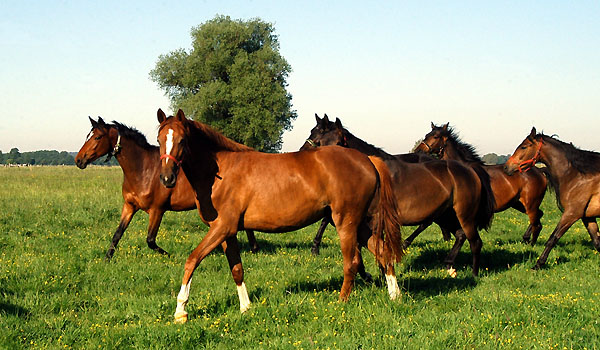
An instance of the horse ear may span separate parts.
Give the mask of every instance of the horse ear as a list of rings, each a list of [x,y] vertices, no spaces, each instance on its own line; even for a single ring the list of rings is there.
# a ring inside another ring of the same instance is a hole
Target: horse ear
[[[163,112],[161,108],[159,108],[157,112],[157,118],[159,123],[162,123],[165,119],[166,121],[166,116],[164,112]]]
[[[179,109],[176,115],[176,117],[178,120],[185,121],[186,118],[183,111],[181,110],[183,109]]]
[[[329,123],[329,119],[327,115],[328,114],[324,114],[324,116],[322,120],[322,122],[325,126],[326,125]]]
[[[321,120],[319,117],[317,113],[315,113],[315,117],[317,124],[320,124]]]
[[[431,128],[434,129],[435,127],[435,125],[432,121],[431,123]]]
[[[343,128],[342,124],[340,119],[336,117],[336,119],[335,124],[338,129],[342,130]]]
[[[97,128],[98,124],[98,123],[89,116],[88,117],[89,119],[93,128]]]
[[[444,125],[443,126],[443,130],[446,131],[448,130],[449,122]]]
[[[98,124],[101,126],[105,126],[106,124],[100,116],[98,116]]]
[[[535,137],[537,134],[536,128],[534,127],[533,126],[531,132],[529,136],[532,138],[536,138]]]

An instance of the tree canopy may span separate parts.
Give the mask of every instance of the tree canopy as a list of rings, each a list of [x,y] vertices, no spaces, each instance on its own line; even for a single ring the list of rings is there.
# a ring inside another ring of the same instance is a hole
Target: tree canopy
[[[287,78],[292,68],[279,52],[279,43],[272,24],[256,19],[246,21],[234,20],[227,16],[218,16],[191,30],[192,46],[190,50],[179,49],[159,57],[155,67],[150,73],[151,79],[157,83],[170,99],[173,110],[182,108],[188,117],[211,125],[232,139],[263,151],[277,151],[281,149],[281,137],[284,131],[292,128],[292,122],[297,116],[296,111],[292,109],[291,96],[287,91]]]

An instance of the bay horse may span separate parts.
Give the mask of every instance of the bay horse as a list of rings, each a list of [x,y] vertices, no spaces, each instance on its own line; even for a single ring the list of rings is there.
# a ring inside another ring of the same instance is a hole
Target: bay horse
[[[315,115],[317,125],[312,129],[309,137],[301,149],[316,149],[328,145],[337,145],[357,150],[367,155],[380,157],[385,161],[392,175],[393,186],[396,196],[401,225],[421,225],[411,237],[415,236],[434,221],[443,228],[456,233],[456,240],[452,249],[444,261],[451,276],[456,277],[454,262],[465,239],[469,240],[473,258],[473,275],[477,277],[479,268],[479,258],[482,245],[478,230],[487,228],[491,221],[494,205],[488,179],[456,161],[433,160],[426,156],[427,161],[419,162],[420,155],[392,155],[358,138],[343,127],[339,117],[332,123],[326,114],[322,119]]]
[[[188,181],[183,174],[174,188],[166,188],[160,185],[158,177],[160,166],[158,160],[160,156],[158,147],[149,144],[145,136],[135,129],[114,121],[110,124],[104,122],[100,116],[96,122],[89,116],[92,128],[80,150],[75,158],[76,165],[81,169],[85,169],[88,164],[103,156],[108,154],[107,158],[114,156],[117,160],[123,172],[122,196],[124,200],[120,222],[113,236],[111,244],[106,253],[106,261],[111,259],[122,236],[137,211],[142,210],[148,213],[149,219],[147,238],[147,244],[149,248],[163,254],[169,254],[156,244],[156,238],[163,215],[167,211],[185,211],[195,209],[196,205],[194,197],[194,192]],[[248,239],[252,252],[256,252],[259,248],[253,231],[247,231]]]
[[[549,238],[542,253],[533,268],[540,269],[545,263],[552,248],[563,235],[577,220],[581,219],[589,234],[595,249],[600,252],[600,235],[596,218],[600,216],[600,153],[578,149],[572,145],[541,133],[537,133],[534,126],[528,136],[524,139],[504,165],[504,169],[508,174],[523,173],[531,171],[537,162],[545,164],[549,174],[550,184],[555,190],[558,205],[563,213],[556,227]]]
[[[262,153],[227,138],[205,124],[187,119],[181,109],[175,116],[167,117],[160,108],[157,113],[159,124],[158,141],[160,145],[160,181],[167,188],[175,187],[180,175],[185,175],[194,189],[199,216],[211,228],[186,260],[181,289],[177,298],[175,322],[187,322],[185,307],[189,298],[190,282],[195,269],[204,258],[219,245],[223,247],[237,288],[241,312],[245,312],[250,306],[236,234],[238,230],[249,229],[267,232],[287,232],[307,226],[326,216],[331,216],[338,232],[343,258],[344,279],[339,296],[340,300],[347,300],[361,261],[360,247],[365,246],[374,254],[380,266],[384,268],[389,293],[392,300],[400,294],[394,270],[394,263],[399,262],[403,254],[401,234],[389,172],[384,162],[376,157],[368,157],[359,152],[338,147],[328,147],[314,150],[280,154]],[[369,221],[373,226],[373,231],[368,228]],[[347,174],[356,174],[349,179]]]
[[[523,236],[523,241],[534,246],[542,229],[541,219],[544,212],[540,209],[547,187],[547,180],[542,170],[534,167],[530,171],[507,175],[503,169],[504,165],[486,165],[477,153],[472,145],[464,142],[460,139],[449,123],[439,126],[431,123],[432,130],[426,134],[421,143],[416,147],[416,151],[437,155],[440,159],[451,160],[457,160],[468,165],[481,168],[489,174],[492,190],[495,200],[494,212],[500,212],[512,208],[526,214],[529,219],[529,225]]]

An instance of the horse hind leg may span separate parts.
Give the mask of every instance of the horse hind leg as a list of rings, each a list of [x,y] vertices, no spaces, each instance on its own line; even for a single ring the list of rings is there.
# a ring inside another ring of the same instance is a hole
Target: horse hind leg
[[[535,211],[528,212],[529,220],[530,223],[527,230],[523,236],[523,242],[528,243],[532,246],[536,245],[537,240],[542,229],[541,218],[543,215],[543,211],[539,209],[533,210]]]
[[[379,268],[381,273],[385,278],[389,296],[391,300],[395,300],[401,297],[401,291],[398,284],[394,267],[393,263],[386,263],[384,256],[384,250],[382,244],[377,245],[376,239],[371,235],[368,239],[367,243],[367,247],[370,252],[376,257]]]
[[[257,242],[254,231],[252,230],[246,230],[246,231],[248,242],[250,246],[250,251],[253,253],[257,253],[260,249],[260,248]]]
[[[240,312],[243,313],[247,311],[250,306],[250,302],[245,282],[244,281],[244,274],[241,260],[239,244],[236,236],[232,236],[222,243],[222,246],[228,261],[234,282],[236,283],[238,295],[240,303]]]
[[[463,230],[461,228],[455,232],[455,242],[452,248],[444,260],[448,273],[451,277],[455,278],[457,274],[456,270],[454,267],[455,260],[466,239],[466,236]]]
[[[582,220],[587,229],[595,249],[600,252],[600,234],[598,225],[595,218],[584,218]]]
[[[315,236],[313,240],[313,244],[311,249],[311,253],[316,256],[317,255],[319,255],[320,251],[320,247],[322,240],[323,235],[326,228],[329,223],[332,223],[331,219],[327,217],[324,217]]]

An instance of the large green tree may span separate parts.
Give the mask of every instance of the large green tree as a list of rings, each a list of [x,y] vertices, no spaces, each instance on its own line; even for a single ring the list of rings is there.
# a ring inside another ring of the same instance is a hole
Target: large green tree
[[[259,19],[253,19],[248,21],[234,20],[227,16],[218,16],[191,30],[192,48],[188,51],[181,49],[160,56],[154,69],[150,72],[150,76],[169,96],[173,109],[183,108],[186,115],[194,119],[211,125],[232,139],[263,151],[276,151],[281,149],[281,137],[284,131],[292,128],[292,122],[297,116],[296,111],[292,109],[291,96],[287,91],[287,78],[292,69],[287,61],[280,55],[278,38],[274,33],[274,26]]]

